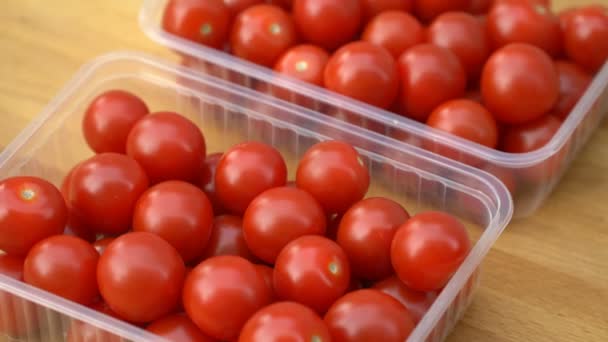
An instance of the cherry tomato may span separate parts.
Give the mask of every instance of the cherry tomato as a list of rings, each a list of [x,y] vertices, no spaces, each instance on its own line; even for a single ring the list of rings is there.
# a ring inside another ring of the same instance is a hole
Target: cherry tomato
[[[42,179],[33,177],[12,177],[0,181],[0,229],[0,250],[12,255],[24,256],[38,242],[50,236],[61,234],[64,230],[68,217],[68,211],[61,193],[54,185]]]
[[[172,312],[178,304],[179,299],[185,274],[185,266],[178,252],[167,242],[155,234],[144,232],[133,232],[120,236],[108,246],[100,259],[97,272],[99,288],[102,296],[110,308],[120,316],[131,322],[138,323],[150,322],[160,318]]]
[[[258,310],[270,303],[271,295],[263,277],[249,261],[237,256],[217,256],[204,261],[195,268],[189,275],[186,280],[183,292],[183,299],[186,312],[196,325],[206,334],[217,339],[229,341],[236,340],[242,328],[249,318]]]
[[[137,96],[128,92],[120,90],[112,90],[103,93],[94,99],[89,106],[85,114],[83,121],[83,130],[85,139],[92,150],[98,153],[108,152],[125,153],[127,137],[131,129],[137,121],[150,112],[145,103]]]
[[[411,12],[413,7],[414,0],[361,0],[362,9],[364,22],[367,23],[375,17],[380,14],[384,12],[390,11]]]
[[[214,256],[229,255],[240,256],[253,262],[257,261],[256,257],[252,254],[247,245],[243,233],[243,221],[239,216],[224,215],[215,217],[211,234],[207,245],[203,253],[202,259],[204,260]]]
[[[78,217],[69,206],[69,198],[71,190],[71,181],[74,171],[80,166],[80,162],[72,168],[64,178],[61,184],[60,189],[62,195],[67,205],[68,213],[68,220],[65,227],[63,234],[66,235],[75,236],[85,240],[89,242],[93,242],[97,239],[97,234],[92,230],[88,227],[84,225]]]
[[[406,285],[412,289],[422,291],[432,291],[442,289],[456,271],[467,255],[471,247],[471,243],[467,232],[463,224],[451,215],[441,212],[434,212],[430,211],[415,215],[399,228],[395,235],[391,247],[391,260],[397,275]]]
[[[519,124],[531,121],[545,114],[554,106],[559,94],[559,79],[551,58],[545,52],[534,46],[525,44],[515,43],[506,46],[495,52],[489,59],[482,71],[481,90],[484,103],[498,121],[507,124]]]
[[[223,0],[224,4],[228,8],[230,12],[232,17],[236,16],[241,12],[255,5],[259,4],[264,3],[264,0]]]
[[[323,321],[314,311],[307,307],[297,303],[291,302],[279,302],[266,307],[260,310],[247,321],[238,340],[240,342],[294,341],[331,342],[331,337],[327,327]]]
[[[192,122],[179,114],[170,112],[158,112],[147,116],[136,123],[129,135],[127,141],[127,154],[141,164],[152,184],[158,183],[167,180],[175,180],[194,181],[199,177],[206,153],[206,147],[204,138],[199,128]]]
[[[552,115],[546,115],[534,121],[521,125],[507,127],[502,138],[502,148],[505,152],[516,153],[524,153],[533,151],[542,147],[549,142],[561,126],[561,121]]]
[[[194,185],[181,181],[166,181],[150,188],[141,196],[136,205],[133,216],[133,231],[151,232],[158,235],[171,244],[180,254],[186,263],[195,260],[202,252],[206,246],[212,231],[213,217],[212,207],[204,192]]]
[[[119,336],[114,334],[104,329],[76,320],[72,320],[66,338],[66,342],[95,342],[99,341],[108,342],[121,342],[124,340]],[[99,302],[89,307],[92,309],[103,314],[110,316],[117,319],[121,319],[104,302]]]
[[[217,165],[215,177],[216,193],[223,207],[236,214],[243,214],[252,200],[258,195],[268,189],[285,185],[287,177],[287,168],[282,156],[274,147],[258,142],[246,142],[234,146],[226,152]]]
[[[414,12],[416,13],[417,17],[424,21],[430,21],[441,14],[446,12],[457,11],[466,11],[470,6],[470,0],[448,0],[450,1],[442,0],[414,0]]]
[[[323,72],[329,59],[329,55],[325,50],[313,45],[298,45],[286,51],[280,58],[274,67],[275,71],[306,82],[321,86],[323,85]]]
[[[101,255],[104,253],[109,244],[110,244],[116,239],[112,237],[107,237],[96,241],[93,244],[93,246],[97,252]]]
[[[563,120],[567,117],[584,94],[592,80],[592,76],[575,64],[567,61],[557,61],[555,64],[559,79],[559,97],[551,113],[557,117]]]
[[[559,18],[551,12],[547,6],[533,1],[511,0],[499,0],[492,8],[489,12],[487,18],[487,32],[495,50],[511,43],[526,43],[539,47],[552,56],[557,56],[561,51],[561,35]]]
[[[405,342],[414,328],[414,324],[408,310],[394,298],[377,290],[369,289],[364,289],[348,293],[333,304],[323,319],[328,327],[333,340],[346,342],[367,341],[375,341],[381,336],[382,342]]]
[[[310,43],[321,47],[331,51],[347,43],[353,39],[360,29],[362,10],[360,0],[344,0],[340,1],[330,0],[294,0],[292,12],[297,30],[303,39]]]
[[[0,291],[0,335],[4,334],[11,337],[18,337],[26,335],[37,327],[38,322],[36,310],[37,308],[35,304],[25,300],[20,297],[1,290]],[[0,274],[12,278],[16,280],[23,281],[24,258],[20,256],[16,256],[0,254]]]
[[[580,9],[571,14],[567,20],[564,32],[564,43],[566,52],[569,58],[590,71],[596,71],[603,66],[608,58],[608,8],[601,6],[591,6],[586,8]]]
[[[369,280],[379,280],[390,276],[393,272],[390,257],[390,248],[393,237],[398,227],[410,217],[407,211],[398,203],[388,199],[379,197],[365,199],[352,206],[343,216],[338,229],[337,242],[343,248],[349,259],[353,275],[358,278]]]
[[[290,242],[301,236],[314,234],[323,235],[326,230],[326,219],[323,209],[313,196],[301,189],[288,187],[281,187],[268,190],[256,197],[247,208],[243,221],[243,234],[249,248],[258,258],[270,264],[274,263],[280,251]]]
[[[215,342],[216,340],[202,333],[198,327],[184,314],[174,314],[157,320],[149,325],[146,330],[170,341],[189,342]]]
[[[467,82],[465,71],[455,54],[447,49],[430,44],[422,44],[413,47],[402,54],[398,61],[402,83],[401,90],[401,104],[404,115],[419,121],[425,121],[432,111],[443,102],[464,96]]]
[[[0,254],[0,274],[18,280],[23,281],[23,270],[24,266],[25,258],[19,256],[15,256],[4,254]]]
[[[97,298],[99,294],[97,287],[97,277],[96,272],[99,255],[95,249],[86,241],[75,237],[59,235],[43,240],[34,246],[27,255],[24,266],[24,278],[25,282],[62,297],[84,305],[92,304]]]
[[[367,42],[360,41],[345,45],[335,52],[328,62],[324,74],[324,84],[327,89],[382,108],[387,108],[392,105],[398,93],[399,83],[395,61],[390,54],[383,48]]]
[[[273,276],[274,270],[270,267],[265,265],[259,264],[254,264],[254,265],[258,272],[262,275],[267,286],[271,294],[271,301],[272,303],[275,299],[275,293],[273,281]]]
[[[162,27],[168,32],[192,41],[215,48],[222,49],[227,40],[229,31],[230,19],[230,11],[222,0],[208,0],[203,1],[195,0],[170,0],[166,6],[162,23]]]
[[[298,238],[286,245],[277,258],[274,271],[273,282],[276,293],[280,299],[298,302],[307,306],[322,314],[339,298],[345,293],[350,284],[350,266],[346,255],[339,245],[324,237],[311,235]]]
[[[493,0],[470,0],[470,4],[468,10],[467,9],[468,12],[473,14],[478,15],[486,14],[489,10],[495,1]]]
[[[287,11],[291,11],[293,4],[293,0],[266,0],[266,2],[272,5],[280,7]]]
[[[201,175],[201,180],[200,185],[203,190],[206,194],[211,203],[213,208],[213,212],[216,216],[224,213],[225,209],[221,205],[218,197],[216,192],[215,183],[215,177],[217,166],[224,153],[214,153],[206,156],[203,168]]]
[[[466,99],[458,99],[449,101],[437,107],[429,117],[426,125],[455,135],[491,148],[496,148],[498,141],[498,127],[494,118],[490,112],[480,104]]]
[[[362,40],[382,47],[391,53],[394,59],[398,59],[401,54],[409,48],[415,45],[422,43],[425,39],[425,32],[420,22],[410,14],[400,11],[393,10],[380,13],[371,20],[366,26],[362,35]]]
[[[354,148],[346,143],[338,141],[324,141],[316,144],[307,150],[299,163],[296,174],[296,181],[297,187],[310,193],[321,205],[328,215],[344,213],[352,205],[364,197],[368,189],[370,181],[369,172],[358,153]]]
[[[81,163],[72,176],[69,199],[69,204],[72,214],[77,217],[78,222],[94,232],[113,235],[126,232],[131,226],[133,210],[138,198],[148,188],[148,181],[145,173],[141,166],[133,159],[125,155],[113,153],[104,153],[96,155]]]
[[[384,280],[374,284],[373,288],[382,292],[394,298],[404,305],[409,312],[414,323],[417,324],[428,310],[438,296],[437,292],[423,292],[415,291],[409,288],[396,276],[393,276]]]
[[[484,27],[478,18],[466,13],[460,12],[449,12],[441,15],[434,20],[427,30],[427,40],[432,44],[449,49],[457,56],[465,70],[469,81],[476,80],[480,75],[483,65],[490,54],[490,48]]]
[[[297,37],[294,24],[289,14],[279,7],[263,4],[259,4],[251,7],[240,13],[237,17],[233,26],[231,36],[231,47],[234,55],[252,62],[269,67],[273,67],[281,55],[297,42]]]

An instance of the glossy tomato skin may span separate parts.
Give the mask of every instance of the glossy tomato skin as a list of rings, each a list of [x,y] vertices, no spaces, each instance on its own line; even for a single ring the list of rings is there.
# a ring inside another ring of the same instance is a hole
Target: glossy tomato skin
[[[108,306],[121,317],[131,322],[138,323],[145,323],[153,321],[173,312],[178,303],[185,274],[185,266],[178,252],[167,242],[155,234],[144,232],[134,232],[125,234],[119,237],[107,247],[100,259],[97,271],[98,283],[101,294]]]
[[[368,189],[370,181],[369,172],[357,151],[349,144],[338,141],[324,141],[316,144],[309,149],[301,159],[296,172],[296,181],[297,187],[310,193],[322,206],[326,214],[342,214],[352,205],[364,197]]]
[[[177,113],[169,112],[158,112],[149,115],[137,122],[129,134],[127,141],[127,154],[137,161],[146,172],[151,183],[155,184],[167,180],[180,180],[192,182],[198,179],[206,154],[206,146],[204,138],[199,128],[191,121]]]
[[[364,23],[368,23],[373,18],[378,15],[384,12],[390,11],[411,12],[413,7],[414,0],[361,0],[361,4],[362,8]]]
[[[266,2],[263,0],[223,0],[224,4],[228,8],[230,12],[232,17],[234,17],[240,13],[241,12],[252,6]]]
[[[253,264],[256,269],[262,276],[270,292],[271,296],[271,302],[274,302],[276,298],[274,287],[273,280],[274,269],[269,266],[261,264]]]
[[[98,298],[97,277],[96,272],[99,255],[89,242],[70,236],[58,235],[43,240],[34,246],[29,252],[24,265],[24,278],[25,282],[32,285],[57,295],[83,305],[90,305]]]
[[[374,284],[373,288],[382,292],[394,298],[404,305],[409,312],[414,323],[417,324],[428,310],[438,296],[437,292],[422,292],[413,290],[409,288],[396,276],[393,276]]]
[[[93,246],[97,252],[101,255],[104,253],[108,245],[112,243],[115,239],[116,238],[111,237],[107,237],[98,240],[93,243]]]
[[[432,112],[427,121],[429,126],[455,135],[491,148],[495,148],[498,143],[498,127],[496,121],[490,112],[480,104],[470,100],[462,99],[449,101],[439,106]]]
[[[181,181],[166,181],[153,186],[142,195],[136,204],[133,216],[133,231],[150,232],[158,235],[171,244],[180,254],[185,263],[191,262],[200,256],[207,244],[211,234],[213,222],[213,213],[211,205],[204,192],[194,185]]]
[[[189,0],[169,0],[163,16],[162,27],[168,32],[189,40],[218,49],[222,49],[228,38],[230,21],[230,9],[225,5],[223,0],[211,0],[207,1]]]
[[[93,151],[97,153],[110,152],[125,153],[127,136],[135,123],[149,112],[147,105],[138,97],[131,93],[120,90],[110,90],[100,95],[93,100],[87,109],[83,121],[83,130],[86,141]]]
[[[414,11],[417,17],[424,21],[430,21],[443,13],[447,12],[458,11],[465,11],[469,8],[471,0],[452,0],[448,1],[442,0],[414,0]]]
[[[383,48],[367,42],[361,41],[347,44],[334,53],[327,63],[324,74],[324,84],[326,88],[341,94],[381,108],[387,108],[392,105],[398,93],[399,83],[396,64],[392,56]]]
[[[24,257],[4,254],[0,254],[0,274],[18,280],[23,280],[23,271],[25,259]]]
[[[456,271],[467,255],[471,247],[471,243],[467,232],[463,224],[451,215],[441,212],[430,211],[417,214],[400,227],[396,233],[391,246],[391,260],[397,275],[406,286],[419,291],[432,291],[442,289]]]
[[[285,185],[287,177],[287,167],[279,151],[271,146],[258,142],[245,142],[234,146],[226,152],[217,165],[215,179],[216,193],[223,207],[235,214],[242,215],[252,200],[258,195],[268,189]]]
[[[510,0],[501,0],[496,2],[488,14],[487,19],[487,33],[495,50],[511,43],[525,43],[537,46],[553,57],[559,55],[562,49],[561,42],[561,35],[559,18],[551,12],[549,7],[538,2],[534,1]]]
[[[0,223],[0,250],[12,255],[23,256],[38,242],[48,237],[62,233],[67,222],[68,212],[65,202],[60,191],[52,184],[42,179],[34,177],[12,177],[0,181]]]
[[[0,334],[4,334],[13,337],[19,337],[25,335],[37,328],[38,324],[37,314],[36,310],[37,306],[31,302],[25,300],[20,297],[1,290],[0,291]],[[20,256],[15,256],[4,254],[0,254],[0,274],[12,278],[16,280],[23,281],[23,271],[25,258]]]
[[[69,200],[69,206],[79,223],[97,233],[114,235],[123,233],[129,230],[131,226],[133,210],[138,198],[148,188],[148,179],[142,167],[133,159],[125,155],[113,153],[104,153],[96,155],[81,163],[72,176]]]
[[[66,224],[63,234],[68,235],[75,236],[83,239],[89,242],[93,242],[96,240],[97,236],[95,232],[85,225],[83,223],[69,206],[69,198],[71,190],[71,180],[74,172],[80,165],[80,163],[74,166],[66,175],[63,180],[61,184],[60,189],[62,195],[66,203],[68,211],[68,221]]]
[[[263,277],[249,261],[237,256],[217,256],[204,261],[195,268],[188,276],[185,283],[183,293],[183,300],[186,312],[193,321],[205,334],[220,340],[236,340],[242,328],[248,319],[257,311],[270,303],[271,295]]]
[[[453,52],[458,58],[466,71],[469,81],[477,80],[481,72],[483,65],[490,54],[490,48],[485,29],[480,20],[474,16],[470,14],[462,12],[449,12],[441,15],[434,20],[427,30],[427,41],[435,45],[446,48]]]
[[[546,115],[532,122],[522,125],[506,127],[501,143],[503,151],[513,153],[524,153],[533,151],[542,147],[549,142],[561,126],[561,121],[552,115]]]
[[[198,327],[183,313],[167,316],[155,321],[147,326],[146,330],[170,341],[197,342],[215,342],[216,340],[202,333]]]
[[[279,187],[265,191],[254,199],[248,207],[243,217],[243,234],[246,242],[253,254],[267,263],[273,264],[280,252],[288,243],[301,236],[308,235],[324,235],[326,230],[326,219],[323,209],[313,196],[301,189],[289,187]]]
[[[324,237],[311,235],[301,237],[289,243],[281,252],[277,258],[274,271],[273,282],[276,293],[280,299],[298,302],[314,309],[317,313],[322,314],[339,298],[345,293],[350,284],[350,266],[346,255],[340,246],[334,242]]]
[[[390,245],[397,228],[409,218],[408,212],[398,203],[385,198],[376,197],[362,200],[351,207],[342,218],[338,229],[337,242],[343,249],[348,257],[354,278],[370,280],[379,280],[390,276],[393,272],[390,257]]]
[[[214,218],[212,231],[207,245],[203,253],[202,258],[204,260],[214,256],[229,255],[240,256],[252,262],[257,261],[257,258],[250,251],[245,240],[243,232],[243,221],[240,217],[231,215],[222,215]]]
[[[336,301],[328,311],[324,318],[333,340],[346,342],[365,341],[376,341],[380,335],[383,342],[405,342],[415,326],[407,309],[395,299],[386,294],[374,289],[364,289],[349,293]]]
[[[323,86],[323,73],[326,65],[329,59],[329,55],[325,50],[313,45],[306,44],[296,46],[286,51],[279,59],[273,69],[278,72],[314,85]]]
[[[567,117],[583,95],[592,81],[592,76],[576,64],[566,61],[556,61],[555,64],[559,79],[559,98],[552,110],[551,114],[563,120]]]
[[[465,70],[454,53],[447,49],[431,44],[420,44],[409,49],[401,55],[398,61],[400,75],[402,84],[400,98],[403,115],[419,121],[425,121],[433,110],[443,102],[463,96],[465,92],[467,80]]]
[[[380,13],[372,19],[365,27],[361,39],[384,48],[391,53],[394,59],[398,59],[401,54],[409,48],[415,45],[422,43],[425,39],[425,31],[420,22],[414,17],[408,13],[395,10]]]
[[[215,175],[218,164],[224,153],[214,153],[206,156],[202,172],[201,173],[201,180],[200,185],[203,190],[207,196],[212,205],[214,215],[219,215],[224,214],[226,210],[222,207],[219,199],[216,192],[215,181]]]
[[[233,55],[258,64],[272,68],[282,54],[297,43],[297,37],[294,24],[289,14],[279,7],[263,4],[259,4],[251,7],[242,12],[236,17],[231,34],[231,47]]]
[[[331,337],[328,328],[320,317],[311,309],[303,305],[293,302],[280,302],[268,306],[262,309],[249,319],[243,328],[238,340],[240,342],[257,342],[280,341],[300,341],[331,342]]]
[[[572,12],[566,21],[564,29],[564,43],[567,56],[578,64],[590,71],[594,72],[600,69],[608,59],[608,8],[601,6],[590,6]]]
[[[531,121],[547,113],[556,103],[559,93],[559,79],[552,60],[545,52],[534,46],[526,44],[514,43],[497,50],[489,59],[482,72],[481,89],[484,104],[499,122],[507,124],[519,124]]]

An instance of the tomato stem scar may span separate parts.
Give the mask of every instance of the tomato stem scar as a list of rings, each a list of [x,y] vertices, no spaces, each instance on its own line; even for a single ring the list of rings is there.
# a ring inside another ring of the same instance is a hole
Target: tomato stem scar
[[[331,273],[335,275],[339,273],[340,269],[340,268],[337,262],[336,262],[333,261],[328,264],[328,269],[330,272]]]
[[[310,342],[322,342],[322,338],[321,337],[317,335],[313,335],[311,338]]]
[[[21,198],[27,201],[28,201],[32,200],[35,196],[35,191],[29,188],[27,189],[22,190],[21,195],[20,193]]]
[[[200,31],[200,33],[204,36],[206,36],[212,33],[213,29],[212,25],[209,24],[209,23],[205,23],[201,26]]]
[[[295,68],[298,72],[302,72],[308,69],[308,63],[305,61],[299,61],[295,63]]]
[[[280,34],[281,32],[281,27],[278,23],[274,23],[270,25],[269,30],[271,34],[276,35]]]

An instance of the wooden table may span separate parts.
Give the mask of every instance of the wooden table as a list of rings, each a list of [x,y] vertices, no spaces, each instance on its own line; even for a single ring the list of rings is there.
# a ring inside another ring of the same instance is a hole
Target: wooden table
[[[513,222],[487,257],[480,290],[465,317],[450,336],[449,341],[608,341],[608,167],[608,122],[604,122],[584,149],[545,206],[530,218]],[[0,147],[8,144],[46,104],[82,64],[99,55],[114,50],[142,50],[173,59],[175,55],[147,39],[136,24],[139,1],[109,0],[84,1],[68,0],[4,0],[0,17]],[[558,7],[584,3],[576,0],[553,0]]]

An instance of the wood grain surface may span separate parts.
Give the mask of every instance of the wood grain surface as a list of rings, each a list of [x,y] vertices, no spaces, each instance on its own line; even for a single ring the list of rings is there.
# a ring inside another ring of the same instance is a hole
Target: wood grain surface
[[[448,339],[453,342],[480,341],[608,341],[608,122],[603,122],[545,205],[533,217],[513,222],[489,254],[484,265],[480,289],[470,309]],[[51,99],[82,64],[101,54],[116,50],[140,50],[175,59],[175,55],[146,38],[136,23],[140,1],[108,0],[57,0],[53,1],[31,0],[3,0],[0,10],[0,147],[6,146]],[[589,3],[593,1],[552,0],[556,7]],[[603,3],[608,5],[608,0],[597,0]]]

